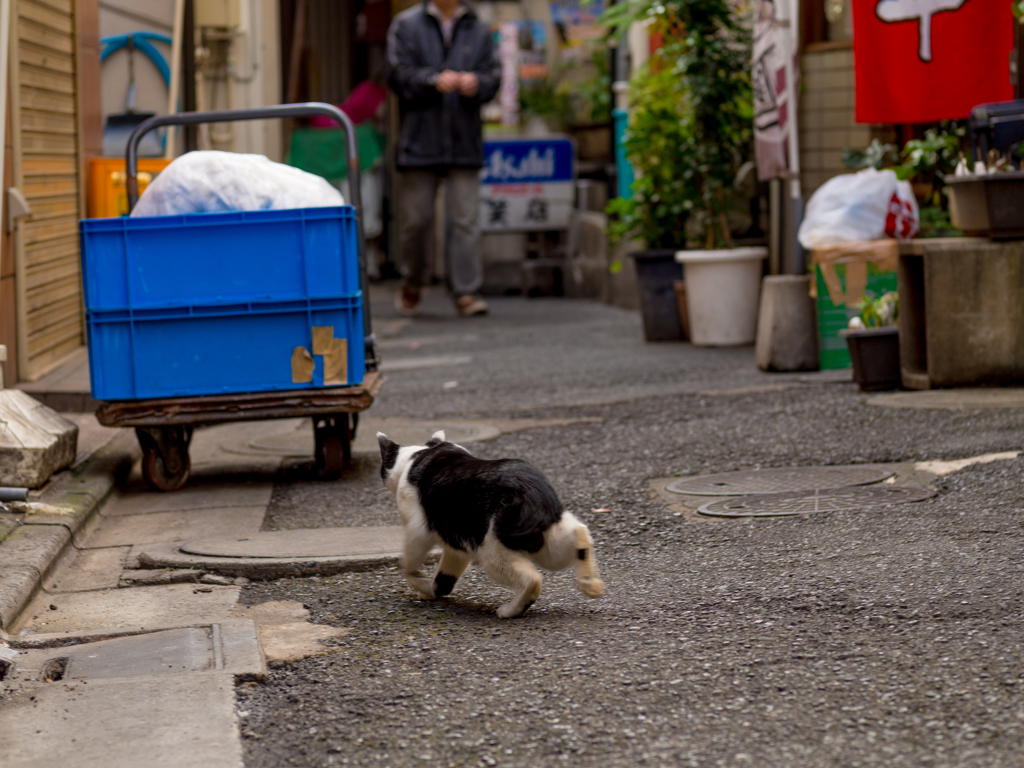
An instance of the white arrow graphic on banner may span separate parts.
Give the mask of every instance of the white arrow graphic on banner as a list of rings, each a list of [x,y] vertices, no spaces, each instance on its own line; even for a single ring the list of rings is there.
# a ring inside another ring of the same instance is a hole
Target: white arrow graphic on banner
[[[966,0],[880,0],[876,7],[876,16],[885,22],[893,22],[919,20],[919,32],[920,41],[919,56],[923,61],[928,62],[932,60],[931,43],[931,18],[933,14],[943,11],[956,10],[962,6]]]

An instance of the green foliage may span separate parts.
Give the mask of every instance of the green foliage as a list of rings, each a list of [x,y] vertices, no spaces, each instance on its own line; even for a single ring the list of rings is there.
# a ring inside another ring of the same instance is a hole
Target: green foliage
[[[873,168],[877,170],[895,165],[899,158],[898,148],[892,144],[882,144],[876,137],[865,150],[847,148],[843,150],[842,161],[844,166],[853,170],[862,170],[868,168]]]
[[[525,121],[536,116],[544,119],[552,130],[562,130],[573,122],[574,106],[570,88],[562,82],[563,71],[551,72],[551,77],[527,81],[520,84],[519,99],[521,115]]]
[[[843,150],[843,165],[855,170],[871,167],[877,169],[892,168],[900,180],[909,180],[922,185],[930,185],[933,190],[929,202],[935,205],[942,205],[943,176],[954,173],[959,157],[961,140],[966,134],[965,126],[956,122],[946,121],[939,124],[938,130],[931,128],[927,129],[923,138],[908,141],[897,155],[896,145],[882,143],[875,138],[865,150],[847,149]]]
[[[689,147],[692,142],[692,128],[685,116],[688,111],[688,94],[683,82],[668,68],[657,71],[649,67],[636,75],[631,85],[632,118],[624,138],[625,149],[636,173],[632,199],[614,198],[607,209],[611,217],[609,232],[614,242],[636,233],[643,239],[649,249],[678,248],[686,243],[686,225],[689,214],[699,196],[693,177]]]
[[[1011,0],[1011,7],[1014,18],[1020,23],[1024,23],[1024,0]]]
[[[943,176],[954,173],[959,157],[960,141],[967,131],[964,127],[953,123],[942,123],[938,131],[931,129],[926,130],[924,138],[911,140],[907,142],[902,151],[902,164],[896,168],[897,177],[903,180],[913,180],[918,183],[931,184],[937,192],[943,185]]]
[[[620,218],[612,226],[613,237],[621,237],[636,230],[650,248],[677,247],[685,243],[686,220],[691,212],[703,232],[702,243],[708,248],[733,245],[725,216],[731,205],[733,180],[751,148],[753,111],[750,71],[751,34],[748,23],[737,17],[729,0],[631,0],[611,6],[601,19],[616,35],[635,21],[651,18],[665,42],[646,68],[635,74],[631,87],[631,118],[625,141],[626,152],[637,173],[633,201],[613,201],[608,211]]]
[[[860,319],[865,327],[881,327],[892,326],[897,323],[899,310],[899,297],[897,292],[887,292],[877,299],[865,294],[858,306]]]
[[[590,59],[596,70],[593,76],[575,85],[573,89],[573,96],[577,117],[592,123],[608,123],[611,119],[612,99],[609,66],[609,50],[603,46],[597,48],[593,51]]]
[[[918,237],[923,238],[952,237],[962,237],[963,233],[952,225],[948,209],[938,205],[927,205],[919,207],[919,232]]]

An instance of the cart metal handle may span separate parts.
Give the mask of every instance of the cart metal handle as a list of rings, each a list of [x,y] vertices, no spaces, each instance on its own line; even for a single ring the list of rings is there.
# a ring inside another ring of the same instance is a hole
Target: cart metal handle
[[[140,123],[129,136],[126,153],[126,186],[129,215],[139,199],[137,170],[138,160],[138,145],[145,134],[160,126],[183,125],[265,119],[310,117],[319,115],[334,119],[345,132],[350,204],[355,208],[357,228],[357,256],[360,269],[360,285],[362,294],[366,364],[367,370],[377,370],[378,363],[371,323],[361,204],[361,177],[355,128],[350,118],[336,106],[319,102],[306,102],[249,109],[191,112],[154,116]]]

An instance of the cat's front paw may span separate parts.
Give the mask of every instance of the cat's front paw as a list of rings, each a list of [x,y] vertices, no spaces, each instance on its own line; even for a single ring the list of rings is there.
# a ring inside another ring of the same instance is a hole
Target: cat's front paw
[[[495,613],[501,618],[512,618],[520,616],[526,612],[532,606],[533,600],[520,607],[519,600],[514,600],[500,606]]]
[[[411,587],[416,592],[421,599],[432,600],[435,598],[434,580],[426,578],[409,578],[408,580]]]
[[[582,592],[589,597],[594,598],[601,597],[605,591],[605,586],[603,581],[599,578],[587,577],[580,577],[577,581],[579,587]]]

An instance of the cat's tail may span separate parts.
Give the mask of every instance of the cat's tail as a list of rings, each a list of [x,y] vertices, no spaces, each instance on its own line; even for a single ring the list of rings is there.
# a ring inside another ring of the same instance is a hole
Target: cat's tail
[[[605,585],[599,577],[593,549],[593,543],[586,525],[579,524],[575,530],[576,544],[576,552],[577,558],[575,562],[576,572],[576,582],[581,591],[588,596],[594,598],[602,596],[605,591]]]

